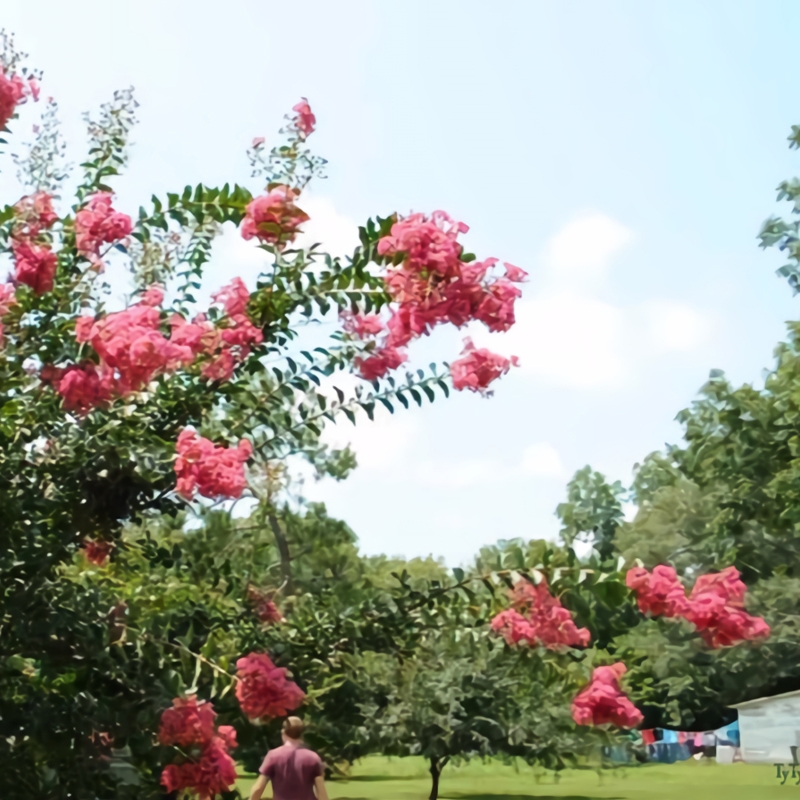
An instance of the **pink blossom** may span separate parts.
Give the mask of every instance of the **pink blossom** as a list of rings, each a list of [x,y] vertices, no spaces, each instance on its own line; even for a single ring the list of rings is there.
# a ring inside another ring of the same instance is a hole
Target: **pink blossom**
[[[216,350],[221,341],[219,330],[202,314],[197,314],[191,322],[187,322],[180,314],[173,314],[169,322],[171,329],[170,341],[174,344],[181,347],[187,347],[196,355],[205,354],[210,355]]]
[[[442,276],[450,276],[458,269],[463,248],[457,241],[458,234],[465,232],[469,229],[464,223],[453,221],[445,212],[437,211],[428,217],[422,214],[413,214],[394,223],[389,235],[380,238],[377,249],[380,256],[393,257],[400,254],[404,256],[404,268],[417,273],[436,273]]]
[[[113,543],[105,541],[98,541],[90,539],[86,539],[83,543],[84,554],[89,562],[97,566],[105,566],[108,561],[111,552],[113,548]]]
[[[395,369],[407,360],[407,354],[391,346],[387,346],[373,351],[369,356],[356,358],[355,363],[361,376],[367,380],[375,380],[382,377],[388,372]]]
[[[558,597],[552,595],[545,579],[535,586],[527,581],[520,581],[511,592],[512,608],[499,613],[491,622],[491,629],[503,636],[509,645],[523,643],[533,646],[543,646],[552,650],[561,650],[567,647],[586,647],[590,644],[591,635],[589,629],[577,627],[569,610],[563,607]]]
[[[611,724],[623,728],[632,728],[640,724],[644,718],[642,714],[621,690],[618,681],[626,671],[625,665],[620,662],[611,666],[594,668],[590,684],[576,696],[572,703],[572,717],[578,725],[595,725]]]
[[[53,197],[46,192],[41,191],[34,194],[23,197],[15,204],[14,209],[16,218],[13,233],[14,238],[21,241],[37,237],[41,231],[51,228],[58,220],[58,216],[55,212],[52,205]]]
[[[237,348],[240,355],[240,360],[248,355],[252,346],[259,344],[263,341],[263,333],[259,328],[255,327],[246,315],[240,314],[228,318],[228,327],[221,329],[221,338],[228,346]]]
[[[292,110],[297,113],[293,120],[295,127],[302,133],[304,138],[310,135],[314,130],[316,122],[315,116],[312,112],[306,98],[302,98],[301,102],[297,103]]]
[[[626,585],[636,592],[638,605],[641,611],[656,616],[676,617],[685,616],[688,606],[683,585],[678,579],[676,571],[672,567],[665,565],[659,565],[654,568],[652,576],[645,569],[637,567],[629,570],[626,575]]]
[[[507,262],[503,262],[506,271],[505,276],[509,281],[516,282],[523,282],[528,278],[528,273],[521,268]]]
[[[172,745],[186,748],[193,745],[208,745],[214,737],[216,714],[211,703],[202,701],[198,703],[196,695],[190,695],[187,699],[175,698],[172,707],[165,710],[161,716],[158,738],[162,745]]]
[[[521,290],[506,279],[499,279],[487,288],[479,305],[475,312],[475,318],[483,322],[490,331],[496,332],[509,330],[515,322],[514,305],[516,299],[521,296]]]
[[[340,315],[343,323],[343,329],[347,332],[361,339],[365,339],[369,337],[374,336],[382,332],[385,327],[378,314],[354,314],[344,312]]]
[[[682,617],[691,622],[708,645],[713,648],[731,646],[743,641],[751,641],[766,638],[770,635],[770,628],[762,618],[749,615],[744,609],[746,586],[740,579],[738,570],[731,566],[718,573],[702,575],[696,581],[690,596],[686,598],[684,589],[672,567],[661,565],[654,567],[652,575],[642,568],[633,568],[627,572],[626,584],[636,593],[639,607],[643,612],[670,617]]]
[[[149,286],[142,296],[141,303],[152,307],[158,307],[163,303],[164,295],[164,287],[158,284],[154,284]]]
[[[466,339],[462,356],[451,365],[451,373],[454,387],[458,390],[469,389],[473,391],[484,391],[490,383],[508,371],[512,365],[517,366],[518,362],[516,357],[507,358],[491,352],[484,348],[476,349],[470,339]]]
[[[201,375],[211,381],[228,381],[233,375],[236,364],[230,350],[225,349],[201,367]]]
[[[212,299],[217,303],[222,305],[228,315],[233,316],[245,313],[248,304],[250,300],[250,294],[246,286],[240,277],[235,277],[231,282],[212,294]]]
[[[252,146],[253,148],[257,148],[261,146],[265,143],[265,137],[255,137],[252,141]]]
[[[118,374],[118,392],[123,395],[140,389],[152,380],[156,374],[173,370],[179,366],[191,364],[196,356],[190,347],[166,339],[161,332],[161,313],[156,309],[143,303],[138,303],[120,312],[115,312],[95,321],[90,332],[90,342],[105,364]],[[85,336],[85,328],[80,335]]]
[[[389,344],[393,347],[403,347],[413,339],[427,333],[431,322],[431,316],[414,304],[403,304],[393,311],[387,325],[389,332]]]
[[[219,368],[219,361],[231,366],[227,372],[232,374],[233,364],[232,347],[242,358],[251,345],[262,340],[262,334],[244,316],[230,320],[226,330],[230,343],[224,342],[218,329],[201,314],[190,323],[176,313],[170,319],[171,335],[168,340],[161,331],[161,312],[152,305],[163,301],[163,288],[152,285],[145,293],[142,301],[124,310],[96,319],[84,315],[76,320],[75,339],[81,343],[89,342],[100,357],[99,373],[93,366],[81,381],[97,384],[104,401],[113,396],[121,396],[140,390],[156,376],[192,364],[198,355],[208,355],[215,359],[211,368],[206,364],[203,369]],[[92,394],[88,385],[72,391],[79,399],[76,407],[89,410],[84,399]],[[78,376],[73,376],[67,386],[79,381]],[[228,355],[217,355],[221,346]]]
[[[509,645],[515,645],[521,642],[535,646],[539,643],[536,630],[532,623],[515,609],[511,608],[500,612],[491,621],[490,626],[492,630],[502,636]]]
[[[247,591],[247,599],[253,606],[255,615],[260,621],[268,623],[277,623],[284,619],[283,615],[273,600],[274,595],[274,591],[264,592],[249,585]]]
[[[215,293],[212,299],[224,307],[227,316],[218,330],[219,342],[219,349],[208,349],[206,352],[213,357],[201,370],[202,375],[211,380],[228,380],[232,375],[236,365],[245,359],[250,353],[253,347],[263,342],[263,332],[253,324],[245,312],[250,299],[250,295],[243,281],[237,277],[230,283]]]
[[[10,283],[6,283],[4,284],[0,284],[0,317],[1,317],[7,314],[12,306],[16,304],[15,287]]]
[[[194,695],[186,699],[176,698],[173,702],[173,706],[162,713],[158,738],[162,745],[179,747],[192,753],[193,758],[186,763],[168,765],[162,772],[161,783],[168,792],[188,790],[207,800],[229,791],[235,783],[237,778],[235,763],[229,753],[237,746],[235,730],[230,726],[220,726],[215,730],[216,714],[211,703],[198,701]],[[199,747],[199,760],[194,754]]]
[[[393,223],[389,232],[378,240],[377,253],[388,263],[384,283],[391,300],[391,312],[384,331],[381,318],[373,314],[368,330],[362,326],[358,331],[359,338],[385,333],[371,357],[361,359],[357,364],[362,375],[371,379],[381,376],[405,361],[405,353],[399,350],[445,321],[460,328],[473,320],[480,320],[492,331],[507,331],[515,322],[514,305],[521,292],[514,282],[522,281],[527,274],[518,267],[506,263],[506,278],[491,275],[498,259],[462,261],[463,247],[457,238],[469,228],[440,210],[429,215],[413,214]],[[504,359],[468,344],[462,359],[456,362],[453,374],[455,388],[483,391],[490,381],[517,363],[515,359]],[[345,323],[346,332],[355,332],[354,322]]]
[[[267,194],[254,199],[247,205],[245,218],[241,226],[241,233],[244,239],[249,240],[255,238],[262,242],[275,246],[282,246],[293,241],[300,230],[300,226],[309,219],[308,215],[294,204],[298,193],[287,185],[277,185]]]
[[[9,312],[11,306],[16,303],[15,290],[14,286],[10,282],[5,284],[0,284],[0,320]],[[4,327],[2,321],[0,321],[0,347],[4,345]]]
[[[90,342],[93,327],[95,322],[95,317],[87,316],[81,316],[76,320],[75,331],[75,338],[78,343]]]
[[[209,800],[232,789],[237,779],[237,775],[234,761],[227,751],[225,740],[217,738],[204,748],[199,761],[191,761],[180,765],[170,764],[162,770],[161,783],[168,793],[187,789],[196,794],[203,800]]]
[[[771,632],[769,626],[762,618],[749,615],[744,609],[744,600],[746,593],[746,586],[740,579],[740,575],[737,569],[731,566],[718,573],[702,575],[696,581],[689,598],[686,617],[697,629],[708,645],[713,648],[731,646],[743,641],[750,641],[768,638]]]
[[[113,379],[107,374],[101,374],[93,363],[88,362],[80,366],[73,365],[67,368],[55,383],[55,388],[61,396],[65,410],[82,414],[88,413],[93,408],[104,405],[111,399],[113,391]]]
[[[244,714],[251,719],[265,719],[284,716],[301,705],[306,694],[292,681],[287,678],[287,669],[276,667],[266,654],[252,653],[237,660],[237,673],[239,680],[236,689],[236,695]]]
[[[186,427],[179,436],[176,447],[178,457],[175,463],[175,471],[177,478],[177,492],[190,500],[196,491],[205,497],[216,498],[222,497],[236,499],[240,497],[247,484],[243,466],[252,454],[252,447],[247,440],[241,440],[236,448],[228,448],[219,446]]]
[[[15,263],[15,276],[18,281],[31,287],[36,294],[40,295],[52,290],[57,266],[57,257],[49,248],[32,244],[25,242],[17,241],[12,244]]]
[[[731,566],[717,573],[709,573],[698,577],[692,590],[691,597],[706,593],[712,593],[722,598],[730,604],[737,604],[743,602],[746,592],[746,586],[740,578],[740,574],[735,567]]]
[[[0,67],[0,132],[4,129],[14,114],[17,106],[24,102],[27,88],[25,83],[22,78],[14,74],[6,75],[2,67]]]
[[[112,244],[122,240],[130,234],[133,226],[130,216],[115,211],[112,206],[113,194],[106,192],[98,192],[90,197],[86,205],[77,212],[75,220],[76,246],[80,253],[93,260],[98,258],[100,248],[103,243]]]

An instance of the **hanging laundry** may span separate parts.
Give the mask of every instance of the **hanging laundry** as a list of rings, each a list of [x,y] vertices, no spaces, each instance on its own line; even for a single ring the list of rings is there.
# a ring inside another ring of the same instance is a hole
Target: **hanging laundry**
[[[717,740],[717,744],[734,747],[740,747],[740,737],[738,720],[723,727],[718,729],[714,732]]]

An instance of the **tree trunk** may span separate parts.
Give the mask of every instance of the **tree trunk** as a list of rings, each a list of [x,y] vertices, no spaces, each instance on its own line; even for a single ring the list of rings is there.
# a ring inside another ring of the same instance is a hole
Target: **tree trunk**
[[[437,800],[439,788],[439,779],[443,769],[449,761],[449,757],[445,757],[440,763],[438,758],[430,757],[430,771],[432,778],[432,786],[429,800]]]
[[[291,558],[287,540],[276,516],[273,511],[268,512],[269,523],[275,538],[281,562],[281,572],[287,596],[293,594],[293,588],[291,568]]]

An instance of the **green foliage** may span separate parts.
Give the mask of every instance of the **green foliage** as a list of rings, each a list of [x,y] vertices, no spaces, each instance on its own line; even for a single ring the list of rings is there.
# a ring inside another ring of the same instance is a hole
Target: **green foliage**
[[[567,502],[558,505],[556,512],[562,523],[561,537],[569,546],[576,540],[590,542],[602,560],[607,558],[613,553],[613,541],[615,533],[623,518],[622,503],[625,492],[619,480],[610,486],[603,475],[587,466],[577,472],[567,487]]]

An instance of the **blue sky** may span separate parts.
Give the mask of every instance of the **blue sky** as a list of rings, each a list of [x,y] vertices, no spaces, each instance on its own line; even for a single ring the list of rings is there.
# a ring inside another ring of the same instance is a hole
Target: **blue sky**
[[[787,2],[459,2],[273,3],[266,0],[73,2],[4,0],[0,21],[45,72],[45,93],[58,97],[68,138],[76,149],[82,142],[81,111],[99,106],[116,88],[134,85],[141,105],[130,172],[119,183],[119,206],[133,210],[151,194],[194,183],[250,182],[244,150],[254,135],[270,136],[299,96],[308,96],[320,123],[311,143],[330,163],[329,176],[303,205],[313,217],[312,232],[343,253],[353,240],[356,225],[372,214],[443,209],[469,224],[468,249],[518,264],[530,272],[515,330],[505,336],[474,334],[500,352],[519,354],[523,365],[499,384],[492,400],[468,395],[351,429],[346,422],[331,432],[331,441],[352,441],[363,465],[347,482],[306,487],[356,530],[365,551],[444,556],[453,565],[471,558],[481,544],[507,537],[554,537],[559,529],[553,513],[570,475],[587,463],[628,483],[633,463],[681,435],[673,416],[690,402],[712,368],[723,368],[735,382],[757,382],[798,303],[775,273],[780,256],[759,251],[755,238],[763,219],[777,210],[774,187],[799,169],[800,155],[785,146],[791,124],[800,122],[795,56],[800,6]],[[235,271],[252,280],[258,263],[233,234],[222,238],[208,282],[211,290]],[[413,360],[450,359],[459,351],[463,332],[444,331],[412,348]]]

